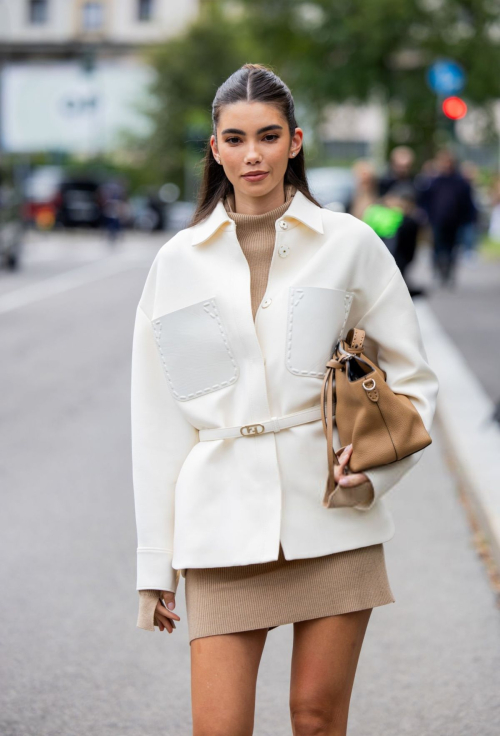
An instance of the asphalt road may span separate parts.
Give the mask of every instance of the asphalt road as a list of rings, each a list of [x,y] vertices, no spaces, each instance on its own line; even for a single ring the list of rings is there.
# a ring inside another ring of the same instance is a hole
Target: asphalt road
[[[1,417],[0,479],[2,511],[0,522],[1,628],[0,647],[0,735],[5,736],[187,736],[191,733],[190,690],[190,657],[184,601],[184,580],[179,584],[177,610],[182,619],[173,635],[136,629],[135,552],[136,544],[130,457],[129,406],[130,358],[133,317],[150,261],[166,236],[132,237],[111,252],[102,241],[77,235],[34,239],[26,250],[24,270],[18,274],[0,273]],[[433,442],[416,468],[388,497],[395,518],[396,534],[385,546],[388,571],[396,603],[373,610],[360,659],[351,704],[349,736],[496,736],[500,731],[500,612],[485,568],[474,547],[471,531],[436,429]],[[259,671],[255,736],[289,736],[288,689],[293,626],[289,625],[270,631]]]

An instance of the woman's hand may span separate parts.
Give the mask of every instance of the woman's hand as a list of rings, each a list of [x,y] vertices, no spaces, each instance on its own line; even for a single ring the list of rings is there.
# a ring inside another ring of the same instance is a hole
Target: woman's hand
[[[180,617],[170,609],[175,608],[175,594],[170,591],[161,591],[160,596],[155,611],[155,616],[161,632],[165,629],[170,633],[176,628],[174,621],[174,619],[179,621]],[[166,609],[162,602],[162,598],[168,607]]]
[[[345,446],[344,450],[339,458],[339,464],[334,466],[334,479],[336,483],[343,487],[350,487],[357,486],[369,480],[365,473],[360,472],[347,475],[343,474],[346,469],[353,450],[353,444]]]
[[[339,465],[334,465],[334,481],[342,489],[346,488],[346,493],[342,490],[338,490],[336,495],[337,501],[334,505],[343,506],[360,506],[369,507],[374,499],[374,488],[369,478],[363,472],[344,474],[345,469],[348,469],[348,463],[352,453],[352,444],[346,447],[339,458]]]

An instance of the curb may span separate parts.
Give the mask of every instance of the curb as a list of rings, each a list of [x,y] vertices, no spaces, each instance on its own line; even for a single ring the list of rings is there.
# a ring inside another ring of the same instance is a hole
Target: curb
[[[493,419],[494,405],[458,349],[441,326],[425,299],[415,298],[414,302],[428,359],[439,380],[439,389],[436,412],[440,425],[460,475],[463,479],[465,490],[470,499],[479,524],[490,545],[493,558],[500,569],[500,427]]]

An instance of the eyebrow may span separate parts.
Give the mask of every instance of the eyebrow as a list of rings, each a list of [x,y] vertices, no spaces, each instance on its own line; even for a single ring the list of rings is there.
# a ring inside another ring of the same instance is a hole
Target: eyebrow
[[[278,129],[282,130],[283,126],[276,124],[270,124],[272,125],[265,126],[257,130],[257,135],[267,131],[272,130]],[[228,128],[222,131],[221,136],[226,134],[231,133],[242,135],[246,135],[245,131],[240,129],[232,128]]]

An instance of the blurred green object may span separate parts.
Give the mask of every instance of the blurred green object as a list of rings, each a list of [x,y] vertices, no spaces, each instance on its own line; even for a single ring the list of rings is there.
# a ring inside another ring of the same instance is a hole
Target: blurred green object
[[[500,241],[492,239],[492,238],[485,235],[482,239],[479,245],[478,250],[480,254],[484,258],[489,261],[493,261],[500,260]]]
[[[380,238],[390,238],[394,236],[401,224],[404,215],[402,209],[395,207],[390,207],[380,204],[374,204],[367,207],[363,214],[362,220],[372,227],[372,228]]]

